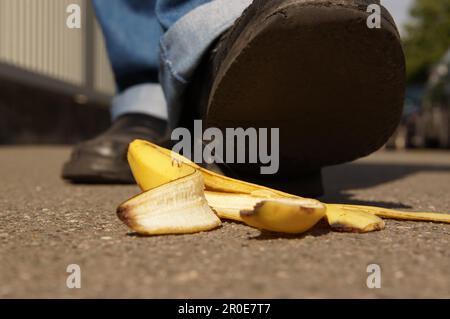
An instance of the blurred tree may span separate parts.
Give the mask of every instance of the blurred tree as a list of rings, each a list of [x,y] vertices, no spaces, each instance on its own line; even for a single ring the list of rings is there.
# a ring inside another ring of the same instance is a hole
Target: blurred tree
[[[426,82],[429,69],[433,64],[439,61],[450,46],[450,0],[415,0],[410,12],[413,19],[409,24],[405,26],[406,36],[404,41],[407,61],[407,78],[409,83]]]

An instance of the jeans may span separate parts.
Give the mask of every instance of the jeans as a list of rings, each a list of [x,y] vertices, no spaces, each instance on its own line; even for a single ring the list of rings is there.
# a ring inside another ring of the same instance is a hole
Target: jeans
[[[230,27],[253,0],[93,0],[96,15],[104,34],[108,54],[114,74],[118,93],[113,100],[111,114],[113,119],[127,113],[142,113],[168,120],[172,127],[176,125],[182,107],[193,107],[184,104],[183,94],[203,56],[215,39]]]

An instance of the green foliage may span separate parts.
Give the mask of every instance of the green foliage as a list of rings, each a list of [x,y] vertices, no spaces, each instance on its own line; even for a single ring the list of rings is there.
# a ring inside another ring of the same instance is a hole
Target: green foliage
[[[411,10],[412,22],[405,27],[406,35],[404,43],[406,52],[407,64],[407,74],[408,82],[425,82],[430,68],[439,61],[450,46],[450,0],[416,0]]]

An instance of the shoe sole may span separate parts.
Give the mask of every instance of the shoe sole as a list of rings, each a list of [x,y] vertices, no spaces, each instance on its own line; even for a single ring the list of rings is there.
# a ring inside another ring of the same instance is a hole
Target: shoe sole
[[[278,176],[300,176],[308,172],[316,171],[325,166],[348,162],[372,153],[384,145],[399,123],[402,114],[405,84],[404,54],[394,22],[388,12],[383,8],[381,29],[369,29],[366,23],[369,13],[365,12],[367,6],[358,5],[356,1],[342,1],[338,4],[318,0],[314,1],[298,0],[271,12],[266,12],[262,23],[254,27],[244,18],[237,27],[243,30],[229,46],[212,87],[206,119],[207,126],[221,128],[280,128],[280,170]],[[231,168],[246,174],[255,175],[259,174],[259,164],[230,164]]]

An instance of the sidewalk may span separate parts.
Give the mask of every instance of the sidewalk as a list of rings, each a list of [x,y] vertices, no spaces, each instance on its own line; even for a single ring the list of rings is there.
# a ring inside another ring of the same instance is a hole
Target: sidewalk
[[[0,203],[0,297],[68,297],[208,298],[247,297],[252,298],[375,297],[450,297],[450,225],[409,222],[387,221],[387,228],[383,231],[367,234],[330,233],[327,227],[318,227],[303,236],[291,237],[261,236],[259,231],[237,223],[226,223],[218,230],[192,235],[141,238],[128,233],[128,229],[115,217],[115,208],[120,202],[137,193],[137,186],[80,186],[67,184],[59,179],[60,167],[69,154],[69,148],[8,147],[0,149],[1,196]],[[354,164],[327,169],[326,177],[329,193],[327,200],[381,205],[450,213],[450,153],[438,152],[403,153],[381,153]],[[67,289],[66,284],[66,266],[77,263],[81,267],[82,289]],[[366,266],[373,263],[380,264],[382,272],[382,289],[368,289]]]

